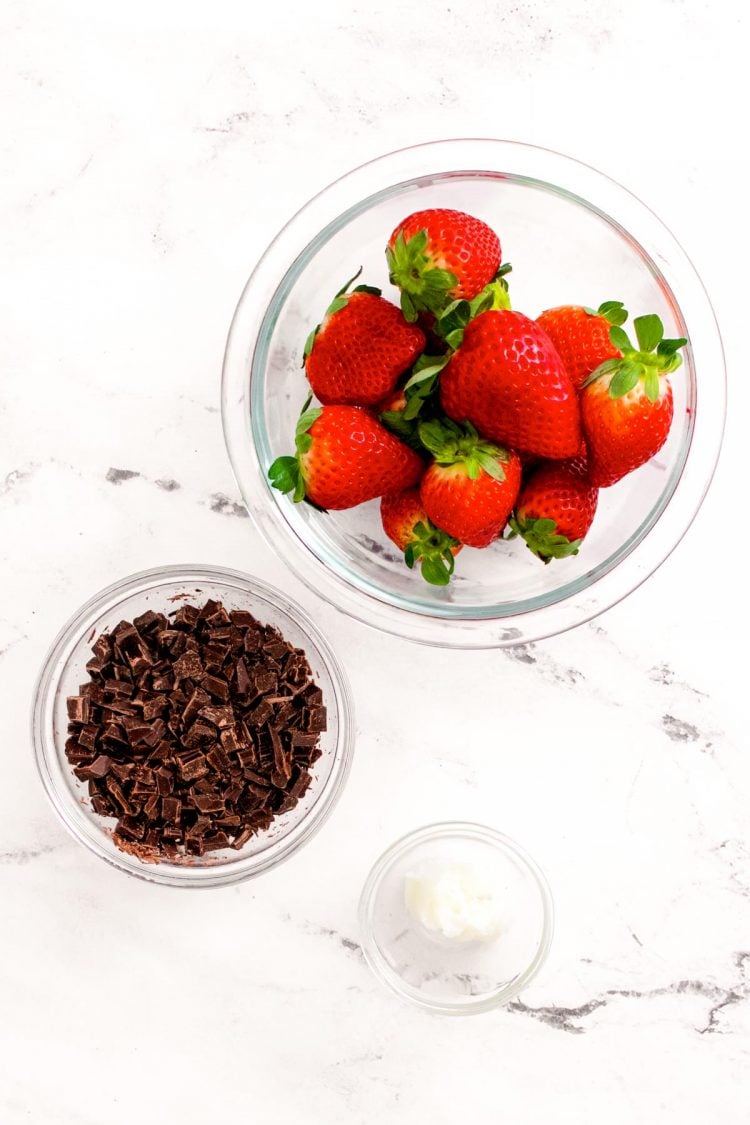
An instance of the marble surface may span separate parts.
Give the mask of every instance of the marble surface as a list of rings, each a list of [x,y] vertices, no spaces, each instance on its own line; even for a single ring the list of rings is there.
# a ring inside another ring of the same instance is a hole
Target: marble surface
[[[252,10],[250,4],[57,4],[5,1],[0,10],[2,138],[0,317],[0,653],[3,783],[0,789],[0,1052],[2,1125],[196,1124],[213,1117],[298,1123],[549,1122],[580,1125],[746,1123],[750,1098],[750,780],[742,652],[748,617],[737,478],[745,476],[743,418],[750,404],[744,358],[747,146],[737,144],[733,118],[746,90],[747,15],[694,0],[402,4],[323,1]],[[218,410],[218,375],[227,323],[246,275],[278,227],[311,193],[354,164],[400,145],[447,135],[504,135],[567,151],[617,177],[661,214],[693,257],[714,299],[727,347],[732,406],[724,455],[710,496],[680,549],[642,589],[597,621],[556,639],[502,652],[450,654],[380,636],[318,604],[259,540],[243,508],[224,452]],[[110,869],[69,838],[48,806],[33,765],[27,719],[34,678],[52,636],[85,597],[121,575],[154,564],[190,560],[240,567],[284,587],[313,613],[346,661],[358,706],[358,747],[349,786],[327,828],[288,864],[248,885],[194,894],[149,886]],[[510,1008],[469,1020],[430,1018],[383,993],[360,956],[355,904],[373,858],[401,832],[443,817],[487,821],[521,840],[547,871],[557,904],[557,935],[544,971]]]

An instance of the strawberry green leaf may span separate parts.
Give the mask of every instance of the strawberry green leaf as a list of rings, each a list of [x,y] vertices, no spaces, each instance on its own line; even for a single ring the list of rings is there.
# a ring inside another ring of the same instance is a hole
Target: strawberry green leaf
[[[353,282],[361,275],[363,268],[361,265],[356,272],[340,289],[335,295],[334,300],[346,294]]]
[[[505,481],[505,472],[498,460],[488,453],[482,452],[481,447],[475,455],[476,462],[488,475],[499,482]]]
[[[680,338],[676,339],[662,339],[659,343],[657,349],[657,355],[666,356],[670,357],[676,354],[677,351],[688,343],[687,338]]]
[[[292,456],[283,456],[278,458],[273,462],[268,471],[268,476],[274,488],[283,493],[295,492],[301,480],[301,475],[297,458]],[[301,483],[304,491],[304,482]]]
[[[662,321],[655,313],[635,318],[633,322],[640,350],[646,352],[652,352],[661,341],[664,333]]]
[[[312,351],[315,339],[320,327],[320,324],[310,331],[307,337],[304,347],[302,367],[304,367],[304,361],[309,356]]]
[[[586,386],[603,376],[617,369],[622,363],[621,359],[614,357],[604,361],[588,376],[583,385]]]
[[[467,300],[461,299],[452,302],[445,310],[436,321],[435,330],[439,335],[446,339],[451,332],[465,328],[472,316],[471,304]]]
[[[344,295],[342,296],[336,296],[327,309],[325,315],[327,317],[332,316],[346,306],[349,299],[349,295]]]
[[[382,290],[378,287],[365,284],[361,284],[354,288],[353,293],[365,293],[376,296],[382,296]]]
[[[474,298],[470,304],[471,313],[472,317],[478,316],[482,313],[493,308],[495,300],[495,295],[493,291],[489,291],[486,289],[480,292],[476,298]]]
[[[416,560],[415,549],[416,551],[416,543],[409,543],[406,548],[404,554],[404,558],[406,565],[409,569],[412,569]]]
[[[298,440],[301,435],[305,435],[320,416],[322,412],[321,408],[317,408],[307,409],[306,406],[297,421],[295,432],[295,436]]]
[[[609,396],[614,399],[621,398],[634,388],[645,371],[644,364],[625,360],[621,362],[612,378],[609,388]]]
[[[405,245],[408,251],[415,256],[424,253],[428,243],[428,234],[426,229],[422,229],[413,236]],[[403,233],[399,236],[404,244]]]
[[[452,463],[458,452],[459,444],[465,433],[456,424],[448,420],[433,419],[419,424],[419,436],[424,447],[437,458],[447,457],[446,463]]]
[[[456,350],[460,346],[463,341],[464,333],[465,329],[461,328],[450,333],[445,337],[445,341],[452,350]]]
[[[599,316],[601,316],[614,326],[620,326],[625,323],[628,317],[628,310],[624,308],[623,302],[615,301],[608,301],[602,303],[597,311]]]
[[[619,325],[612,325],[609,332],[611,344],[622,352],[634,350],[626,332]]]
[[[379,415],[380,420],[384,426],[404,443],[417,452],[423,453],[424,449],[418,435],[418,425],[416,418],[423,400],[415,399],[416,407],[416,413],[410,417],[407,417],[407,408],[403,411],[387,411]]]
[[[421,567],[421,573],[426,582],[435,586],[447,586],[450,581],[451,574],[442,558],[435,558],[429,556],[422,558]]]
[[[402,290],[401,294],[400,303],[403,316],[408,323],[414,323],[417,319],[418,311],[414,301],[411,296],[406,290]]]
[[[449,291],[455,287],[458,283],[458,277],[452,272],[444,269],[436,268],[432,268],[424,272],[424,281],[428,289]]]
[[[583,310],[587,315],[591,316],[595,316],[600,314],[596,310],[588,306],[582,306]]]
[[[644,383],[645,392],[650,402],[655,403],[659,397],[660,391],[660,382],[657,370],[653,367],[649,367],[646,372]]]
[[[430,364],[420,367],[419,364],[414,364],[413,373],[405,385],[406,389],[416,386],[428,380],[435,378],[447,363],[449,356],[444,357],[429,357]]]

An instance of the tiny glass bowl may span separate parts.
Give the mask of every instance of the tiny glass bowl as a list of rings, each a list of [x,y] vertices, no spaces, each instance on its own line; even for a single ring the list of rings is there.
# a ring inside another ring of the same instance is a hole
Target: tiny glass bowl
[[[306,614],[275,589],[246,574],[223,568],[196,565],[164,567],[135,574],[101,591],[81,608],[62,629],[46,657],[36,687],[32,712],[32,734],[38,770],[48,796],[68,831],[95,854],[125,872],[156,883],[185,887],[225,886],[265,872],[297,851],[324,823],[340,795],[350,767],[354,738],[352,701],[345,673],[329,646]],[[89,678],[86,668],[93,642],[100,633],[149,610],[168,614],[187,602],[200,605],[210,598],[221,601],[227,609],[249,610],[261,623],[276,627],[289,643],[304,650],[327,709],[328,728],[321,736],[322,755],[312,767],[312,784],[294,808],[276,818],[268,830],[255,835],[242,847],[172,860],[146,861],[119,848],[112,837],[115,820],[97,815],[90,806],[87,785],[77,779],[65,755],[68,722],[66,702]]]
[[[722,438],[725,409],[725,379],[722,345],[709,299],[688,257],[660,220],[631,193],[594,169],[559,154],[506,140],[440,141],[394,152],[352,171],[322,191],[291,219],[258,263],[241,296],[229,334],[223,370],[222,411],[227,449],[247,507],[273,548],[317,594],[362,621],[421,642],[452,647],[503,647],[555,634],[596,616],[635,589],[665,560],[688,528],[711,481]],[[361,281],[381,287],[389,301],[399,300],[388,279],[384,248],[392,229],[408,214],[431,206],[465,210],[487,221],[500,235],[504,259],[513,262],[509,288],[513,307],[533,317],[555,305],[622,300],[632,317],[657,312],[669,337],[689,337],[682,367],[672,376],[674,419],[667,443],[649,463],[600,494],[598,513],[578,555],[543,566],[520,541],[499,540],[486,550],[464,549],[449,587],[428,586],[383,534],[377,501],[349,510],[324,513],[273,490],[266,474],[275,457],[293,452],[295,424],[308,390],[302,364],[304,341],[341,285],[361,266]]]
[[[540,868],[515,841],[489,827],[459,821],[431,825],[410,833],[391,846],[374,865],[366,881],[358,907],[363,954],[377,978],[405,1000],[441,1015],[466,1015],[485,1012],[509,1002],[530,982],[546,959],[553,933],[553,904],[548,884]],[[406,878],[441,865],[465,864],[479,871],[496,887],[501,906],[501,926],[497,936],[488,941],[453,941],[427,930],[406,905]]]

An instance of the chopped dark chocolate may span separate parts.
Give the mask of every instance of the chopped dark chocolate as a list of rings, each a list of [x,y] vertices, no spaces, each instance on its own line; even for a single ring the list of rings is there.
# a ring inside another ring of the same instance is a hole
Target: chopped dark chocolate
[[[146,860],[178,862],[228,848],[241,849],[253,835],[268,828],[275,817],[293,808],[312,783],[311,766],[321,755],[320,735],[326,728],[326,709],[304,653],[286,642],[276,628],[260,624],[247,610],[227,610],[211,599],[200,608],[186,603],[168,617],[150,610],[96,638],[87,667],[90,679],[66,700],[69,722],[65,754],[78,779],[86,784],[94,813],[117,820],[112,836],[118,846]]]

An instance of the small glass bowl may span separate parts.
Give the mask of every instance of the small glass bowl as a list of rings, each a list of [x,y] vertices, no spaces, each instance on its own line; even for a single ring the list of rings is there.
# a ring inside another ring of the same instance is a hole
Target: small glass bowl
[[[221,886],[247,879],[270,869],[297,851],[324,823],[341,793],[350,765],[354,741],[353,706],[345,673],[327,643],[306,614],[275,589],[250,576],[228,569],[198,565],[164,567],[138,573],[106,588],[90,600],[65,624],[46,657],[36,686],[32,712],[32,734],[38,770],[48,796],[67,829],[93,853],[123,871],[152,882],[183,887]],[[92,812],[86,785],[77,779],[64,753],[68,720],[65,700],[89,679],[85,668],[95,636],[150,609],[167,614],[186,602],[201,603],[210,598],[222,601],[226,608],[249,610],[261,623],[275,626],[291,644],[304,650],[327,707],[328,729],[321,737],[322,756],[312,767],[313,782],[296,807],[276,818],[268,830],[253,836],[241,850],[228,849],[175,861],[148,862],[121,850],[112,839],[113,822]]]
[[[389,154],[350,172],[313,198],[278,235],[256,267],[240,299],[229,334],[223,370],[222,413],[227,448],[246,505],[272,547],[317,594],[362,621],[421,642],[452,647],[503,647],[555,634],[596,616],[635,589],[666,559],[690,525],[710,483],[721,444],[725,410],[725,376],[721,341],[709,299],[688,257],[660,220],[631,193],[594,169],[559,154],[512,141],[460,139],[420,145]],[[273,459],[292,450],[295,423],[308,389],[301,364],[304,341],[335,292],[362,265],[362,281],[381,286],[385,297],[398,300],[387,276],[384,246],[391,231],[409,212],[432,207],[458,208],[478,215],[496,229],[514,269],[510,279],[513,306],[531,316],[559,304],[622,300],[633,316],[655,312],[661,316],[668,337],[689,336],[682,368],[673,376],[674,420],[668,442],[654,459],[613,487],[601,490],[597,517],[578,556],[544,566],[519,542],[498,541],[486,550],[462,552],[449,588],[428,586],[383,535],[377,502],[326,515],[273,490],[266,475]]]
[[[447,822],[424,827],[403,837],[389,848],[374,865],[366,881],[359,905],[360,934],[365,958],[378,979],[404,999],[440,1015],[466,1015],[485,1012],[509,1002],[533,979],[547,956],[553,933],[553,904],[547,881],[537,865],[516,842],[491,828],[464,822]],[[450,942],[427,932],[411,914],[405,901],[405,878],[425,865],[466,863],[483,870],[502,891],[504,925],[497,938],[487,942]]]

